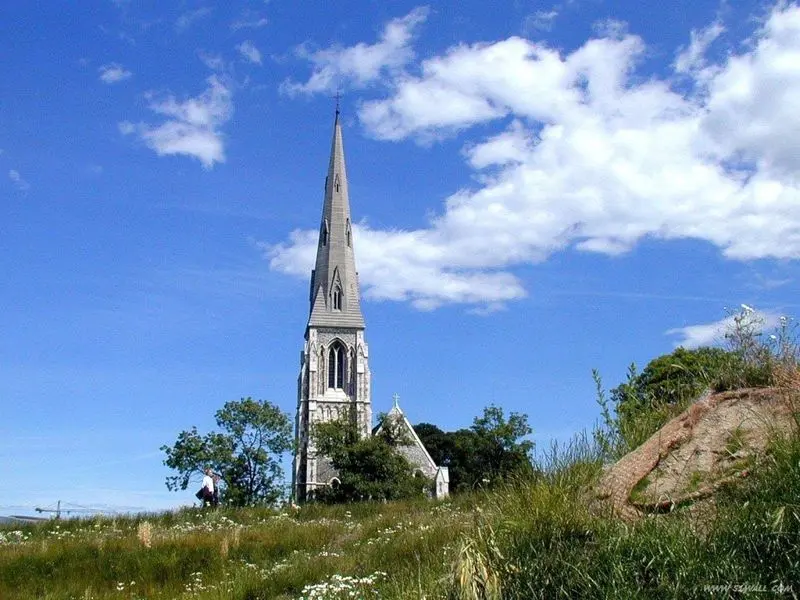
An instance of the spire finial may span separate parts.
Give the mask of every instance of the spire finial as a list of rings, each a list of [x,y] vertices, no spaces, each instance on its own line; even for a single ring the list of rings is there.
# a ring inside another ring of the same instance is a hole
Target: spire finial
[[[400,398],[399,394],[395,393],[393,395],[394,408],[400,409],[399,408],[399,398]]]
[[[341,93],[340,88],[337,88],[337,90],[335,96],[335,114],[337,119],[340,113],[340,105]]]

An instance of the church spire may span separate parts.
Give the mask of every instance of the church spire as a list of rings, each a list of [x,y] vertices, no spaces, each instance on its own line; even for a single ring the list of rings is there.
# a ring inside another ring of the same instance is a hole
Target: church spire
[[[309,326],[347,327],[364,328],[364,321],[360,306],[358,278],[355,263],[347,181],[338,100],[336,112],[330,159],[325,185],[324,203],[320,229],[315,267],[311,278]]]

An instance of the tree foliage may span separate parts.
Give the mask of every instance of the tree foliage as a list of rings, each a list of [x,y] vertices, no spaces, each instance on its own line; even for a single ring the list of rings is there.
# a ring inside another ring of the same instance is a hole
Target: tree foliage
[[[637,375],[634,364],[629,369],[628,380],[611,391],[612,400],[619,406],[622,413],[635,412],[643,408],[665,405],[679,406],[694,399],[706,390],[712,387],[729,362],[731,353],[719,348],[705,347],[694,349],[686,349],[680,347],[671,353],[656,358],[649,362],[641,373]]]
[[[714,388],[731,369],[736,357],[733,353],[719,348],[705,347],[690,349],[679,347],[671,353],[660,356],[649,362],[640,374],[634,363],[629,366],[626,381],[611,390],[606,398],[599,373],[593,370],[604,428],[595,431],[595,438],[608,457],[616,457],[637,447],[674,416],[678,414],[705,391]]]
[[[318,454],[327,458],[338,473],[338,484],[317,491],[315,499],[325,502],[342,502],[368,500],[395,500],[423,495],[430,483],[427,479],[415,477],[411,464],[397,449],[408,441],[402,431],[389,419],[383,419],[384,425],[378,435],[361,437],[356,423],[347,417],[339,420],[316,424],[313,432]]]
[[[291,424],[288,416],[272,403],[248,398],[228,402],[214,415],[219,430],[200,436],[196,427],[180,432],[174,445],[160,447],[166,455],[164,464],[178,473],[167,477],[166,484],[171,491],[186,490],[190,483],[198,478],[206,467],[211,467],[222,479],[222,501],[233,506],[246,506],[271,504],[283,494],[281,486],[283,473],[280,464],[280,456],[292,448]]]
[[[482,415],[475,418],[472,427],[446,433],[434,425],[426,423],[418,424],[414,429],[437,465],[449,467],[450,490],[456,492],[496,483],[516,473],[528,471],[532,468],[530,454],[534,446],[533,442],[523,439],[532,432],[527,415],[513,412],[506,418],[502,408],[492,405],[485,408]]]

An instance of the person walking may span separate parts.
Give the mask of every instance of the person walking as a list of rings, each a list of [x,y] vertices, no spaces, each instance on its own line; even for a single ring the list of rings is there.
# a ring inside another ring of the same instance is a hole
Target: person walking
[[[213,477],[213,472],[211,468],[207,467],[203,478],[201,491],[202,493],[202,497],[203,507],[213,505],[213,501],[215,492],[215,485]]]

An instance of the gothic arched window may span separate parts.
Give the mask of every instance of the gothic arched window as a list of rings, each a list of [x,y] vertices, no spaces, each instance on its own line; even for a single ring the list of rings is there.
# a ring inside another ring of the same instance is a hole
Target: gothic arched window
[[[325,220],[322,225],[320,238],[322,246],[326,246],[328,242],[328,236],[329,232],[327,220]]]
[[[346,243],[348,247],[351,247],[352,243],[351,238],[352,237],[351,232],[351,228],[350,221],[351,220],[347,219],[346,224]]]
[[[344,389],[345,377],[346,372],[347,352],[342,342],[336,341],[330,347],[328,358],[328,387],[336,389]]]
[[[332,299],[333,309],[336,310],[342,310],[342,292],[341,287],[337,284],[334,288]]]

